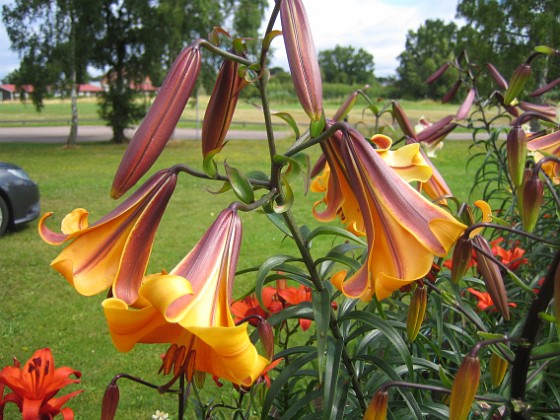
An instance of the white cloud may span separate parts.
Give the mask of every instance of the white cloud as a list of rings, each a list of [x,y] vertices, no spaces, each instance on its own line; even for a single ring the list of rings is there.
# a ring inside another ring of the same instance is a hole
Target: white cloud
[[[416,30],[428,19],[441,19],[448,22],[454,19],[457,1],[414,0],[305,0],[304,4],[308,15],[317,51],[331,49],[338,45],[346,46],[350,45],[357,48],[363,48],[374,56],[375,68],[376,75],[383,76],[394,74],[398,63],[397,57],[404,49],[407,34],[409,30]],[[287,68],[287,60],[283,51],[282,41],[279,37],[272,45],[277,47],[272,64]],[[270,11],[275,0],[269,0]],[[279,18],[274,28],[280,29]]]

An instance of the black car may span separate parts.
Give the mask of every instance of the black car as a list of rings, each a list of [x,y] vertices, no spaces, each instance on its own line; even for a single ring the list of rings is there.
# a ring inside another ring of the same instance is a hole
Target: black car
[[[22,168],[16,165],[9,163],[0,162],[0,236],[2,236],[8,229],[20,224],[32,221],[40,215],[39,190],[37,185]]]

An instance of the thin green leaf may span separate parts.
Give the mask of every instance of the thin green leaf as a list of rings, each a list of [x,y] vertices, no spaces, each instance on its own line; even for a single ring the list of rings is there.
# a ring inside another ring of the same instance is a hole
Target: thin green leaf
[[[225,171],[229,181],[237,197],[243,202],[247,204],[254,202],[254,193],[253,188],[251,184],[243,173],[235,168],[228,165],[227,162],[224,162]]]
[[[290,113],[282,112],[276,112],[271,114],[280,118],[286,122],[294,132],[296,138],[300,138],[300,132],[297,123]]]
[[[339,236],[346,240],[350,240],[356,242],[365,247],[368,245],[365,242],[350,232],[346,230],[339,227],[333,226],[320,226],[311,232],[308,237],[308,241],[310,241],[316,237],[322,235],[330,235]]]
[[[317,346],[318,358],[319,366],[318,370],[319,376],[319,382],[322,383],[322,373],[325,366],[325,356],[327,344],[327,340],[331,309],[330,304],[330,296],[327,288],[320,291],[312,291],[312,305],[316,324]]]

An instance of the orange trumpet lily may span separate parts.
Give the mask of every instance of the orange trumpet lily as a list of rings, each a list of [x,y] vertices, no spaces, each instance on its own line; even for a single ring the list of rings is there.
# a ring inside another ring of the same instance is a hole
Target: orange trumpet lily
[[[16,404],[20,410],[23,420],[33,420],[41,418],[51,418],[61,413],[65,419],[73,419],[73,410],[67,407],[61,408],[65,403],[73,397],[84,391],[78,390],[64,396],[55,398],[56,394],[63,388],[69,385],[79,383],[81,375],[79,371],[66,367],[55,369],[54,361],[50,348],[45,348],[36,351],[21,369],[16,358],[14,365],[3,368],[0,372],[0,391],[6,386],[13,391],[2,398],[2,393],[0,392],[0,418],[3,417],[4,406],[9,402]],[[70,379],[72,374],[78,379]]]
[[[131,305],[116,297],[107,299],[102,303],[113,342],[120,351],[129,351],[138,343],[168,343],[187,347],[187,353],[194,350],[194,369],[226,379],[237,385],[249,386],[257,379],[270,362],[258,354],[247,333],[247,323],[236,326],[230,312],[230,298],[241,240],[241,222],[234,208],[229,208],[220,213],[217,219],[194,248],[169,274],[163,273],[147,277],[140,289],[138,301]]]
[[[321,215],[333,216],[341,209],[350,220],[349,213],[356,218],[350,221],[360,230],[362,226],[368,241],[368,260],[355,274],[345,280],[345,272],[337,273],[331,280],[346,296],[369,301],[374,294],[380,299],[386,298],[394,291],[426,275],[431,269],[434,255],[444,257],[466,227],[442,209],[431,203],[406,182],[413,179],[421,180],[425,178],[424,165],[420,166],[419,176],[413,169],[414,161],[396,170],[353,128],[346,133],[333,135],[322,147],[332,172],[337,175],[329,179],[325,201],[328,209]],[[401,173],[407,176],[406,180],[401,177]],[[401,156],[396,151],[393,157]]]
[[[148,261],[157,227],[176,185],[177,175],[173,168],[157,172],[140,188],[126,200],[111,212],[90,226],[88,224],[88,212],[83,209],[76,209],[65,217],[62,222],[62,234],[56,233],[45,227],[45,220],[53,214],[47,212],[38,223],[39,233],[43,240],[52,245],[60,245],[68,241],[72,241],[50,265],[58,271],[72,284],[81,295],[90,296],[112,287],[113,295],[130,304],[138,298],[138,292]]]

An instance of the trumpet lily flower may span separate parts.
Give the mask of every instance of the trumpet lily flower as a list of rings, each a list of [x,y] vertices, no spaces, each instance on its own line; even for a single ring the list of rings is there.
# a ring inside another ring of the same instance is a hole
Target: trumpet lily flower
[[[230,312],[230,297],[241,241],[241,222],[234,208],[228,208],[220,213],[217,219],[193,249],[169,274],[163,273],[147,277],[139,292],[140,298],[132,306],[117,298],[109,298],[102,303],[113,342],[119,351],[130,351],[138,343],[169,343],[188,348],[187,353],[194,351],[194,370],[205,372],[243,386],[250,386],[260,375],[269,363],[267,359],[258,354],[247,333],[247,323],[236,326]]]
[[[51,266],[62,274],[81,295],[90,296],[112,287],[113,295],[130,304],[137,299],[139,289],[148,261],[157,227],[176,185],[177,173],[172,168],[157,172],[138,190],[111,212],[90,226],[88,222],[88,212],[83,209],[75,209],[62,220],[62,233],[55,233],[46,227],[45,222],[53,213],[46,213],[40,220],[38,226],[39,233],[43,240],[52,245],[60,245],[66,242],[72,241],[52,262]]]
[[[41,418],[51,418],[61,413],[65,419],[73,419],[73,410],[67,407],[61,408],[66,402],[84,390],[77,390],[64,396],[55,398],[57,393],[66,386],[80,382],[81,373],[68,367],[55,368],[53,356],[50,348],[44,348],[36,351],[21,369],[17,358],[13,366],[8,366],[0,371],[0,391],[2,391],[5,386],[13,390],[3,398],[0,392],[0,419],[2,417],[4,406],[9,402],[16,404],[20,410],[23,420],[33,420]],[[70,379],[72,375],[78,379]]]
[[[335,189],[331,197],[326,195],[328,212],[348,204],[356,205],[353,215],[360,218],[355,223],[363,226],[367,238],[368,248],[367,262],[354,274],[344,281],[345,272],[337,273],[331,280],[346,296],[368,300],[375,294],[378,299],[386,298],[394,291],[426,275],[432,267],[434,255],[444,257],[466,227],[445,211],[431,203],[406,182],[412,179],[422,180],[422,172],[415,178],[415,172],[409,168],[394,170],[356,130],[350,129],[347,133],[335,135],[324,144],[323,148],[331,169],[336,168],[338,185],[329,182],[329,189]],[[403,179],[399,173],[405,174],[408,179]]]
[[[535,160],[538,161],[543,158],[545,154],[553,155],[560,158],[560,130],[546,135],[529,140],[527,144],[527,150],[535,152]],[[553,161],[543,163],[542,168],[555,184],[560,184],[560,164]]]

